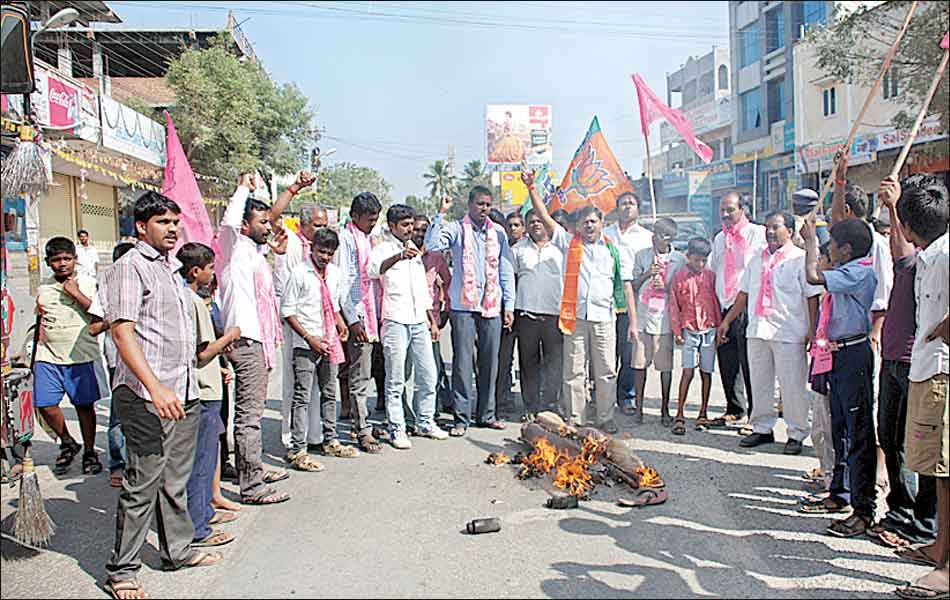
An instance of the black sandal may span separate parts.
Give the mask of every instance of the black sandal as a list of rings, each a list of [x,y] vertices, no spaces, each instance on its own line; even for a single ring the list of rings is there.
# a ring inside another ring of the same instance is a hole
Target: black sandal
[[[63,475],[67,473],[73,461],[78,453],[82,450],[82,446],[74,441],[69,442],[64,442],[60,447],[60,453],[56,460],[54,468],[54,474],[59,475]]]
[[[82,464],[82,470],[84,475],[97,475],[103,470],[103,466],[100,461],[96,452],[92,451],[93,452],[88,452],[83,455]]]

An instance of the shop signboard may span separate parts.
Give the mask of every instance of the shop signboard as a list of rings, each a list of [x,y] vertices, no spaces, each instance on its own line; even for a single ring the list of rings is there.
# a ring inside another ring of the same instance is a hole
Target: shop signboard
[[[683,172],[671,172],[663,175],[663,184],[664,196],[669,198],[688,195],[689,189],[688,180],[686,176]]]
[[[830,142],[820,142],[803,145],[798,148],[798,155],[795,165],[798,173],[814,173],[829,169],[833,166],[834,157],[846,140],[840,139]],[[848,162],[851,167],[876,161],[877,156],[876,152],[880,149],[878,135],[871,135],[867,136],[859,135],[855,139],[850,152]]]
[[[683,111],[691,124],[695,135],[699,135],[727,126],[731,121],[731,107],[729,98],[724,98],[719,100],[706,103],[688,110]],[[660,138],[662,146],[681,140],[681,136],[677,132],[670,124],[663,120],[660,129]]]
[[[102,110],[102,141],[104,147],[136,158],[152,165],[165,166],[165,129],[163,125],[150,119],[106,95],[100,95]]]
[[[940,121],[939,115],[933,115],[923,120],[914,144],[919,144],[937,140],[947,138],[947,133],[943,131]],[[906,141],[910,131],[904,130],[899,130],[895,128],[890,128],[876,134],[877,150],[882,151],[902,147]]]

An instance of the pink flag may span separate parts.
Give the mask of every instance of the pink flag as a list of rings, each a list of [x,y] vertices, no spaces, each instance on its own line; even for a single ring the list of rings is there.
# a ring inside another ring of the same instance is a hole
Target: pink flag
[[[946,33],[942,40],[940,44],[940,47],[944,49],[950,49],[950,32]]]
[[[713,156],[713,150],[694,135],[689,120],[683,113],[664,104],[647,85],[637,73],[632,76],[637,91],[640,113],[642,131],[646,138],[649,134],[649,126],[657,119],[664,118],[676,129],[685,141],[705,163],[710,162]]]
[[[162,194],[175,201],[181,209],[181,221],[184,231],[181,239],[186,242],[199,242],[213,247],[214,231],[197,182],[181,144],[169,113],[165,111],[167,131],[166,153],[167,153],[162,190]]]

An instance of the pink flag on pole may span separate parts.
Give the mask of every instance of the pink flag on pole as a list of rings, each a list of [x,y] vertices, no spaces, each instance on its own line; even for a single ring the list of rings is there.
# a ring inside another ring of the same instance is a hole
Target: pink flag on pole
[[[713,150],[695,136],[688,118],[680,111],[672,108],[663,103],[647,85],[639,74],[633,74],[632,78],[637,91],[640,113],[641,125],[644,136],[649,137],[649,126],[656,120],[662,118],[669,122],[679,133],[684,140],[705,163],[710,162],[713,156]]]
[[[166,162],[162,190],[162,194],[175,201],[181,209],[180,217],[184,233],[181,239],[186,242],[199,242],[213,247],[214,231],[197,182],[181,144],[169,113],[165,111],[167,133],[166,144]]]
[[[950,49],[950,32],[946,33],[942,40],[940,44],[940,47],[944,49]]]

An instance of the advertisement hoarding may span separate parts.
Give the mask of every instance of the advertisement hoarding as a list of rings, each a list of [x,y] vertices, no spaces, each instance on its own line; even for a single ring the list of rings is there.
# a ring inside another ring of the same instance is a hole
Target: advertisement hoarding
[[[165,126],[102,94],[101,98],[102,112],[102,142],[104,147],[129,155],[156,166],[163,166],[165,162]]]
[[[490,165],[517,165],[523,160],[533,167],[551,163],[553,158],[551,139],[551,105],[486,105],[486,162]]]
[[[528,199],[528,190],[521,180],[521,175],[520,171],[505,171],[500,173],[500,182],[502,201],[502,205],[523,205]],[[554,171],[548,171],[548,177],[550,181],[556,181],[556,175]]]

